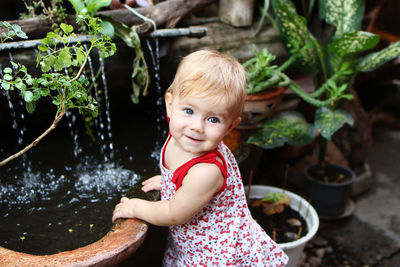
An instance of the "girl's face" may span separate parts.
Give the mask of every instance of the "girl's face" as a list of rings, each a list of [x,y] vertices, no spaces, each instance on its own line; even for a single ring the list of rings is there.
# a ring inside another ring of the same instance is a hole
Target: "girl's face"
[[[240,122],[240,118],[233,118],[229,112],[227,103],[216,103],[207,98],[203,98],[191,96],[181,97],[167,93],[165,97],[167,112],[170,119],[169,126],[171,134],[179,148],[185,152],[193,154],[195,156],[199,156],[215,149],[226,134]]]

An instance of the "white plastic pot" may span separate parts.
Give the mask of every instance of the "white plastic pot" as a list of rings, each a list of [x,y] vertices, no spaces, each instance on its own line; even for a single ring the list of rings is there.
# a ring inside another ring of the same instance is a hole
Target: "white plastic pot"
[[[295,210],[299,212],[306,222],[307,223],[308,233],[304,236],[297,240],[290,242],[277,244],[282,248],[288,256],[289,260],[288,267],[297,267],[302,253],[306,244],[316,233],[318,229],[319,225],[319,218],[314,208],[304,199],[298,195],[289,191],[279,188],[270,186],[262,185],[252,185],[250,193],[250,199],[258,199],[263,198],[264,195],[273,192],[283,192],[289,196],[291,200],[290,207]],[[247,186],[245,186],[245,191],[247,194]]]

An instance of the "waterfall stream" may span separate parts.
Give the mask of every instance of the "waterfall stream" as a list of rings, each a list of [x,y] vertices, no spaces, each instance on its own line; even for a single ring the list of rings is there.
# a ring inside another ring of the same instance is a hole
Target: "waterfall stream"
[[[65,118],[53,132],[33,148],[26,159],[30,167],[26,166],[23,159],[17,159],[0,168],[0,246],[27,253],[39,255],[56,253],[60,251],[69,250],[91,243],[101,238],[111,228],[111,217],[113,208],[123,194],[141,179],[157,174],[160,148],[166,131],[161,125],[161,114],[162,96],[159,75],[158,41],[154,52],[149,42],[148,46],[155,72],[154,82],[149,90],[155,90],[158,96],[154,104],[158,107],[151,109],[132,107],[132,114],[115,114],[116,121],[112,116],[112,99],[110,99],[106,75],[106,63],[95,52],[88,60],[88,66],[84,73],[93,83],[92,93],[99,104],[99,117],[93,121],[93,129],[98,140],[94,142],[84,133],[83,120],[75,110],[68,111]],[[38,136],[31,137],[37,132],[23,126],[25,107],[16,108],[8,91],[2,90],[8,104],[11,126],[17,133],[15,142],[22,146]],[[45,114],[51,123],[51,109]],[[128,85],[125,89],[127,93],[131,90]],[[98,82],[96,73],[101,74]],[[39,103],[37,109],[42,108]]]

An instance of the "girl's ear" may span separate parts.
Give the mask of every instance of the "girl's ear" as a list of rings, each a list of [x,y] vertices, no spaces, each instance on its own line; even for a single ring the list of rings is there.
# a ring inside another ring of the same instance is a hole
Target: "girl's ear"
[[[169,118],[171,114],[170,114],[172,107],[173,97],[171,93],[167,92],[165,95],[165,102],[167,114],[167,115]]]
[[[227,134],[238,125],[241,121],[241,117],[237,117],[232,123],[227,132]]]

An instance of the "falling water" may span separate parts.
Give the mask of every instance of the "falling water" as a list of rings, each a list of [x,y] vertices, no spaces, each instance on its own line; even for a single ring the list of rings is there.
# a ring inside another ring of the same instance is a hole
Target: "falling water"
[[[110,108],[110,104],[108,96],[108,89],[105,72],[103,58],[101,57],[101,53],[100,49],[97,49],[99,57],[100,67],[102,80],[103,84],[104,96],[106,111],[106,116],[108,139],[109,144],[108,145],[110,152],[110,159],[112,160],[114,157],[113,147],[112,138],[111,123]],[[103,144],[105,145],[105,141]]]
[[[16,113],[13,105],[11,101],[10,95],[8,90],[2,90],[3,94],[5,95],[7,99],[10,112],[10,113],[12,120],[12,128],[15,130],[19,129],[18,128],[18,126],[16,118]],[[0,65],[0,75],[3,75],[2,71],[2,67]]]
[[[97,103],[100,103],[99,92],[96,81],[96,76],[94,72],[92,60],[91,56],[89,54],[88,58],[88,62],[90,73],[90,75],[94,90],[94,98],[96,99]],[[95,126],[97,129],[97,136],[99,140],[103,143],[104,143],[104,124],[103,122],[101,108],[99,108],[98,111],[98,116],[94,121]],[[105,148],[103,144],[102,146],[100,146],[101,152],[104,156],[105,154]],[[87,52],[87,47],[84,43],[84,47]]]
[[[159,75],[160,70],[159,53],[159,49],[158,38],[154,38],[155,44],[155,54],[154,52],[150,42],[149,39],[146,39],[146,44],[150,53],[154,70],[155,84],[156,84],[157,92],[159,95],[159,97],[157,101],[158,106],[162,105],[162,100],[161,96],[162,92],[161,93],[160,78],[160,73]]]
[[[154,71],[155,83],[157,91],[158,96],[157,99],[157,114],[156,121],[158,137],[155,146],[161,150],[161,145],[158,140],[163,136],[166,134],[162,131],[161,126],[161,121],[163,116],[161,111],[163,103],[161,86],[160,85],[160,76],[159,71],[160,73],[159,51],[159,47],[158,38],[154,38],[155,45],[155,49],[153,51],[153,49],[149,40],[150,39],[146,39],[146,44],[150,54],[153,66]],[[153,153],[152,156],[153,158],[157,159],[159,158],[159,154],[158,154]]]
[[[21,113],[19,118],[21,123],[19,125],[18,121],[18,118],[11,100],[11,98],[8,91],[4,90],[2,91],[6,91],[6,95],[9,105],[10,112],[13,120],[13,124],[12,125],[13,129],[17,131],[17,142],[21,147],[24,143],[24,137],[26,130],[27,129],[23,126],[24,124],[25,115],[24,115],[23,111],[25,108],[23,103],[22,100],[19,100],[18,103],[21,108]],[[24,174],[27,175],[27,174],[31,169],[31,164],[27,157],[26,153],[25,152],[22,156],[22,168],[27,170],[27,173]],[[10,61],[11,62],[13,62],[13,57],[11,52],[8,53]],[[13,65],[12,68],[15,70]]]
[[[76,121],[76,115],[71,112],[72,111],[67,111],[66,113],[66,117],[69,119],[68,124],[68,126],[70,130],[70,134],[73,140],[74,147],[73,148],[73,152],[76,159],[82,151],[82,149],[79,145],[78,140],[78,131],[76,127],[74,126]]]

